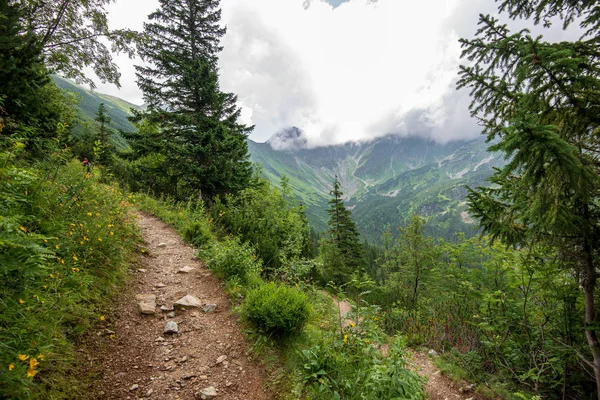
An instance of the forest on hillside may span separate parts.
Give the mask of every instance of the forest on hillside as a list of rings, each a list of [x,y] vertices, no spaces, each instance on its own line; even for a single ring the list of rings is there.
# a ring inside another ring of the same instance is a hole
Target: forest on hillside
[[[36,0],[0,2],[0,398],[84,398],[85,389],[72,372],[78,369],[77,346],[94,325],[105,320],[105,310],[126,281],[128,264],[144,253],[133,209],[146,209],[175,227],[223,282],[260,355],[275,358],[282,396],[315,399],[424,399],[423,382],[406,364],[406,346],[432,348],[443,355],[438,361],[449,374],[476,382],[483,397],[521,399],[559,398],[578,399],[600,398],[599,292],[597,279],[600,242],[599,176],[600,90],[600,8],[593,0],[499,0],[500,14],[534,24],[576,25],[582,34],[576,41],[549,42],[525,29],[513,32],[492,15],[481,15],[475,37],[461,40],[463,52],[457,88],[470,91],[472,116],[480,121],[493,151],[506,155],[509,161],[495,172],[488,187],[468,187],[468,209],[484,234],[467,239],[460,231],[449,241],[425,233],[426,218],[415,213],[406,216],[406,225],[387,229],[378,246],[362,242],[337,177],[331,182],[325,234],[314,234],[286,176],[275,185],[248,161],[247,137],[253,128],[242,123],[236,95],[220,90],[218,61],[224,29],[218,0],[161,0],[141,32],[108,29],[105,0],[45,2]],[[78,98],[56,87],[52,73],[94,85],[82,71],[91,67],[100,79],[119,85],[119,72],[112,51],[141,56],[145,64],[136,66],[137,81],[147,107],[131,111],[134,130],[115,132],[105,105],[100,103],[86,133],[74,130]],[[353,306],[347,326],[328,307],[331,295],[351,300]]]

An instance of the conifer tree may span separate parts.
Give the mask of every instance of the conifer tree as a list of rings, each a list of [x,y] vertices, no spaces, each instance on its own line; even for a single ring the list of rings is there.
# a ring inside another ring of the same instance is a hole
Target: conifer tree
[[[564,271],[555,271],[560,274],[570,271],[582,289],[584,301],[583,319],[586,327],[585,334],[590,351],[589,355],[575,354],[595,375],[598,394],[600,399],[600,343],[598,338],[599,314],[596,309],[597,273],[600,263],[600,209],[599,204],[600,180],[600,53],[597,48],[600,31],[600,9],[595,1],[531,0],[502,0],[500,8],[514,18],[532,18],[535,23],[549,24],[552,17],[562,18],[564,28],[577,21],[585,34],[579,41],[552,43],[544,41],[542,36],[532,37],[527,29],[514,33],[492,16],[480,16],[480,27],[474,40],[462,40],[463,57],[473,63],[461,67],[459,86],[470,88],[472,97],[471,112],[484,123],[487,138],[497,140],[490,150],[505,152],[510,162],[492,177],[493,187],[471,190],[469,197],[471,213],[480,220],[485,231],[509,244],[525,247],[541,243],[554,247],[561,256]]]
[[[98,154],[99,159],[97,161],[103,164],[107,164],[110,151],[110,147],[111,145],[109,141],[110,133],[109,123],[112,121],[106,112],[106,108],[104,103],[100,103],[96,116],[95,121],[98,122],[97,144],[99,149]]]
[[[360,240],[358,231],[352,218],[350,210],[347,209],[342,199],[343,193],[340,189],[340,184],[336,175],[333,184],[333,189],[329,192],[332,195],[327,212],[329,215],[329,219],[328,223],[329,227],[328,233],[329,237],[328,242],[332,248],[328,249],[331,254],[331,258],[339,257],[339,260],[335,260],[338,265],[333,268],[338,270],[333,275],[339,278],[334,280],[340,281],[348,278],[354,272],[362,268],[364,263],[364,255]]]
[[[219,2],[215,0],[160,0],[160,8],[149,16],[151,22],[144,25],[149,40],[140,50],[142,57],[149,65],[136,67],[137,83],[142,91],[148,108],[146,112],[136,116],[137,121],[145,119],[158,125],[166,164],[170,167],[164,171],[171,184],[171,195],[181,198],[200,192],[208,197],[223,193],[239,191],[248,185],[251,174],[247,151],[246,137],[252,128],[239,124],[240,109],[236,106],[236,95],[222,92],[219,87],[217,62],[220,49],[219,41],[226,29],[219,27],[220,15]]]

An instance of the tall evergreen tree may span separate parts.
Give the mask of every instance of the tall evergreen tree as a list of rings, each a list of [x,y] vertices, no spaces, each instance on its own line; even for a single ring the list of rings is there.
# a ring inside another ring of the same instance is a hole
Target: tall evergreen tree
[[[109,126],[111,119],[107,113],[106,108],[104,103],[100,103],[96,116],[95,121],[98,122],[98,129],[96,143],[97,141],[98,153],[98,161],[102,164],[107,164],[110,153],[111,144],[109,140],[110,136],[110,130]]]
[[[336,175],[333,184],[333,189],[329,192],[332,195],[327,212],[329,216],[328,244],[332,247],[324,250],[328,251],[332,259],[338,257],[340,258],[336,261],[336,266],[329,266],[337,270],[334,275],[339,279],[333,279],[340,282],[348,278],[354,272],[364,267],[364,255],[358,231],[351,215],[351,211],[346,208],[342,198],[343,193],[340,189],[340,184]]]
[[[492,178],[493,187],[472,190],[469,196],[471,211],[480,221],[486,231],[507,243],[527,247],[540,242],[553,247],[561,255],[564,271],[556,270],[557,274],[571,273],[582,287],[584,308],[581,313],[586,327],[585,332],[590,354],[576,354],[589,369],[594,371],[598,394],[600,400],[600,344],[598,336],[599,314],[596,309],[597,275],[600,264],[600,140],[600,53],[597,48],[600,32],[600,9],[596,1],[532,0],[502,0],[500,7],[514,18],[532,18],[535,23],[549,24],[552,17],[562,18],[565,28],[577,20],[586,35],[578,41],[553,43],[544,41],[542,36],[532,37],[527,29],[514,33],[491,16],[480,16],[480,29],[473,40],[462,40],[464,58],[472,61],[472,65],[462,66],[459,87],[470,87],[473,100],[471,107],[472,113],[483,121],[488,138],[498,140],[490,149],[505,152],[510,162]]]
[[[246,137],[252,128],[239,123],[240,110],[236,105],[236,96],[219,90],[217,59],[220,49],[219,41],[226,29],[219,27],[220,13],[218,0],[160,0],[160,8],[149,16],[151,22],[144,25],[149,40],[139,51],[148,66],[136,66],[138,85],[143,92],[148,111],[136,116],[137,120],[145,119],[158,125],[166,167],[163,172],[170,182],[171,190],[169,194],[182,198],[201,192],[208,197],[222,193],[239,191],[248,185],[251,174],[247,151]]]

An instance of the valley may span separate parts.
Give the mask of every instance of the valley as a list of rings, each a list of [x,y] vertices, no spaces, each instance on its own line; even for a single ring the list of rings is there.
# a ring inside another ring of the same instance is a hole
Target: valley
[[[429,218],[427,232],[450,240],[459,231],[471,236],[477,228],[466,212],[465,198],[467,194],[467,186],[474,187],[486,185],[486,180],[493,172],[494,168],[502,167],[505,162],[502,156],[487,152],[489,145],[482,137],[467,141],[454,141],[443,144],[417,137],[384,136],[368,142],[361,142],[315,148],[308,148],[300,130],[294,128],[277,133],[264,144],[248,140],[250,159],[261,166],[264,175],[276,185],[286,175],[296,195],[305,207],[308,218],[315,230],[322,232],[326,230],[327,224],[326,210],[332,183],[335,176],[339,177],[346,204],[351,210],[363,238],[376,243],[387,227],[393,229],[405,223],[413,212]]]

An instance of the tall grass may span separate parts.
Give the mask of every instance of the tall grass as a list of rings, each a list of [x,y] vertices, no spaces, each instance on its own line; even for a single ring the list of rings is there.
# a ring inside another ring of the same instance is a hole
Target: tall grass
[[[90,328],[104,319],[108,300],[123,279],[130,261],[140,239],[131,203],[117,188],[101,183],[92,171],[88,171],[75,160],[64,165],[55,153],[56,161],[34,165],[18,162],[18,142],[14,148],[0,154],[0,398],[22,399],[33,398],[73,398],[77,392],[78,380],[72,370],[76,367],[73,353],[74,341]]]

